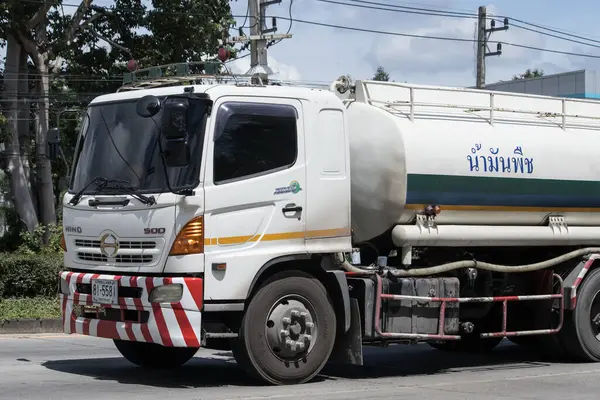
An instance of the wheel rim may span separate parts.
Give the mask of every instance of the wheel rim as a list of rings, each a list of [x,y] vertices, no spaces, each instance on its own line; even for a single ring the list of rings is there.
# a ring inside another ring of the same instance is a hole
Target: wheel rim
[[[591,305],[590,314],[590,319],[592,331],[597,340],[600,341],[600,291],[595,294],[595,295]]]
[[[318,334],[318,328],[316,322],[314,307],[306,298],[298,295],[286,295],[277,300],[271,308],[265,322],[265,334],[271,352],[277,357],[283,361],[293,361],[303,358],[312,351],[315,345]]]

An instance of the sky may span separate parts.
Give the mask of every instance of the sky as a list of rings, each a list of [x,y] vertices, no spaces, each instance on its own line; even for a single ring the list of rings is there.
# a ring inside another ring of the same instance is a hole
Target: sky
[[[486,58],[486,84],[508,79],[530,68],[541,68],[547,74],[584,69],[600,69],[600,26],[597,22],[598,14],[592,0],[499,0],[488,4],[467,0],[329,0],[346,4],[334,4],[316,0],[283,0],[280,4],[268,7],[267,15],[285,17],[278,20],[278,33],[286,33],[289,27],[290,4],[293,23],[290,30],[293,37],[280,42],[268,49],[268,63],[275,73],[274,79],[329,84],[341,75],[349,75],[355,79],[370,79],[380,65],[390,74],[390,79],[400,82],[454,86],[473,86],[475,82],[475,44],[468,41],[475,38],[476,19],[426,15],[395,11],[371,9],[347,5],[382,7],[379,3],[396,10],[411,11],[410,7],[432,9],[449,12],[476,14],[479,6],[485,5],[489,16],[506,16],[594,40],[591,46],[563,40],[520,28],[540,29],[520,22],[512,21],[508,30],[492,33],[490,40],[523,45],[542,49],[592,55],[597,59],[521,48],[504,44],[501,55]],[[250,22],[244,18],[247,10],[247,1],[235,0],[230,3],[238,25],[245,25],[244,32],[248,35]],[[234,73],[245,73],[249,67],[249,56],[229,64]],[[384,34],[318,26],[300,21],[317,22],[332,25],[388,32]],[[394,35],[389,33],[466,39],[466,42],[427,39]],[[111,0],[95,0],[96,5],[110,5]],[[237,36],[237,27],[230,33]],[[587,41],[571,37],[572,41]],[[495,52],[495,44],[491,44],[491,50]]]
[[[377,67],[382,66],[396,82],[457,86],[475,86],[475,47],[473,42],[457,42],[396,36],[329,28],[294,22],[291,29],[293,39],[287,39],[269,49],[268,58],[270,65],[280,79],[331,82],[344,73],[356,79],[367,79],[372,77]],[[600,56],[600,26],[598,22],[598,9],[591,0],[499,0],[489,3],[466,0],[367,0],[373,2],[398,6],[422,8],[476,14],[479,6],[486,5],[488,14],[506,16],[595,40],[595,47],[569,42],[512,26],[508,30],[493,33],[489,39],[547,49]],[[292,7],[292,18],[350,27],[407,34],[474,39],[477,19],[412,14],[391,11],[377,10],[320,2],[316,0],[294,0]],[[541,68],[548,74],[584,69],[600,69],[600,58],[596,59],[557,54],[503,45],[501,56],[486,57],[486,84],[508,79],[530,68]],[[281,4],[269,7],[267,15],[288,16],[289,0],[283,0]],[[232,2],[233,14],[246,15],[246,1]],[[245,72],[250,61],[246,58],[235,62],[238,72]],[[286,33],[288,26],[288,20],[279,20],[277,33]],[[335,1],[365,6],[365,3],[345,0]],[[540,30],[522,23],[513,24]],[[236,18],[240,25],[245,18]],[[496,51],[494,43],[490,50]],[[587,42],[581,39],[570,39]]]

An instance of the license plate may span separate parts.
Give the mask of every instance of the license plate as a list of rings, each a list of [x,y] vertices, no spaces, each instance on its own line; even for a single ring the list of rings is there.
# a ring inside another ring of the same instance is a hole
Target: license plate
[[[98,304],[118,304],[117,280],[92,280],[92,302]]]

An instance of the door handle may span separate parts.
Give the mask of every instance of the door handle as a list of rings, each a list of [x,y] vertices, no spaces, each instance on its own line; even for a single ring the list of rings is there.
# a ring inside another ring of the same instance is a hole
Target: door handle
[[[287,205],[282,209],[283,213],[294,212],[298,213],[302,211],[304,207],[300,206],[296,206],[295,204],[290,204],[288,205]]]

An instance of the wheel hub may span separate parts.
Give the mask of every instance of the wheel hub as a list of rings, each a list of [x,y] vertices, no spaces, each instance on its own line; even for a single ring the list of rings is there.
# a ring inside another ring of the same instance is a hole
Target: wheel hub
[[[265,331],[268,344],[270,348],[276,356],[284,360],[294,360],[304,356],[310,352],[314,346],[316,340],[317,330],[313,309],[307,300],[293,296],[286,296],[275,303],[270,312],[267,319]]]

